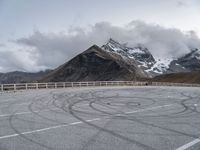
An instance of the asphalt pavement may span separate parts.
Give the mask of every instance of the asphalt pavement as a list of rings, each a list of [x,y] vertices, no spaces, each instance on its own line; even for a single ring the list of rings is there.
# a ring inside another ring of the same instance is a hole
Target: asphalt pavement
[[[187,150],[200,150],[200,88],[194,87],[155,87],[151,86],[141,87],[132,87],[124,86],[122,87],[102,87],[80,88],[52,89],[35,90],[0,93],[0,150]]]

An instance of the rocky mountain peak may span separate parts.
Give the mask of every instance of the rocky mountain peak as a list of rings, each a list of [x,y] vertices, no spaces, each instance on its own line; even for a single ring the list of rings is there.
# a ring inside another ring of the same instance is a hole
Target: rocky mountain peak
[[[176,60],[173,60],[171,64],[171,68],[169,68],[173,71],[171,72],[178,72],[181,70],[176,68],[181,68],[182,70],[180,71],[187,71],[200,70],[200,50],[198,49],[192,49],[194,50],[190,50],[192,51],[188,53],[181,57]],[[177,67],[174,67],[175,66]]]
[[[0,74],[0,81],[8,81],[8,83],[21,82],[28,82],[35,81],[39,79],[39,82],[49,82],[72,81],[100,81],[109,80],[132,80],[151,77],[158,75],[170,73],[183,72],[188,72],[198,70],[200,70],[200,49],[194,49],[189,52],[181,57],[175,59],[173,58],[158,58],[154,59],[153,55],[151,53],[148,48],[141,44],[137,44],[131,48],[127,43],[122,44],[110,38],[106,44],[101,47],[94,45],[89,48],[62,65],[48,73],[41,74],[41,73],[36,74],[20,73],[14,72],[6,74]]]
[[[198,49],[193,49],[191,52],[184,56],[186,57],[190,58],[188,57],[192,58],[195,58],[199,60],[200,60],[200,50]]]
[[[149,74],[149,76],[154,76],[160,74],[164,74],[174,72],[182,72],[196,70],[200,69],[200,51],[199,49],[195,49],[191,50],[192,51],[188,53],[183,56],[176,59],[172,58],[159,58],[155,59],[149,50],[144,45],[140,44],[138,44],[132,47],[127,46],[128,44],[126,43],[122,44],[110,38],[106,44],[102,46],[102,50],[103,49],[109,52],[118,54],[124,57],[125,58],[129,58],[135,60],[139,68],[143,69],[145,72]]]
[[[133,80],[136,78],[145,78],[149,76],[142,70],[143,69],[138,68],[134,61],[129,58],[125,59],[120,55],[106,51],[99,47],[95,45],[93,45],[93,46],[76,56],[66,63],[62,65],[56,69],[40,81],[43,82],[48,82],[69,81],[96,81],[117,80]]]
[[[110,38],[106,44],[102,46],[102,50],[103,49],[107,51],[112,53],[116,53],[124,57],[125,58],[134,59],[137,63],[137,64],[141,69],[146,70],[150,69],[156,62],[154,58],[150,52],[147,48],[140,44],[135,45],[137,46],[131,47],[127,46],[128,44],[126,43],[122,44],[116,41],[111,38]]]

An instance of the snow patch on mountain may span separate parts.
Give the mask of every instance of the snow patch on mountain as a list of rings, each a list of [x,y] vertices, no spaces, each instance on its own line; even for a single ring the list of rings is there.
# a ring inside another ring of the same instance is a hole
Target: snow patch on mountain
[[[148,68],[152,66],[155,62],[155,60],[151,54],[148,50],[148,49],[141,45],[139,45],[139,44],[134,47],[128,47],[127,44],[121,44],[117,42],[112,39],[110,39],[107,44],[102,46],[103,49],[109,52],[113,52],[118,54],[124,57],[124,56],[135,60],[136,61],[137,61],[139,67],[143,67]]]
[[[171,59],[159,59],[155,60],[151,53],[150,53],[148,49],[143,46],[139,44],[134,47],[128,47],[127,44],[120,44],[120,43],[115,41],[112,39],[110,39],[107,44],[102,46],[103,49],[107,51],[116,53],[122,56],[123,57],[127,57],[131,59],[134,59],[137,63],[138,67],[142,68],[145,72],[150,73],[162,74],[163,73],[169,68],[169,65],[171,61]]]
[[[195,58],[199,60],[200,60],[200,50],[198,49],[196,49],[192,51],[192,53],[191,57]]]
[[[162,74],[168,70],[169,68],[169,66],[173,59],[156,59],[156,63],[149,69],[145,70],[147,72],[154,72],[158,74]]]
[[[102,46],[102,50],[103,49],[109,52],[118,54],[119,56],[120,54],[123,59],[130,59],[134,60],[135,64],[150,76],[154,76],[160,74],[170,73],[175,72],[183,72],[193,70],[200,68],[200,49],[194,49],[190,52],[181,57],[177,58],[154,58],[153,56],[148,49],[144,45],[138,44],[133,47],[126,46],[129,44],[121,44],[112,39],[110,39],[106,44]]]

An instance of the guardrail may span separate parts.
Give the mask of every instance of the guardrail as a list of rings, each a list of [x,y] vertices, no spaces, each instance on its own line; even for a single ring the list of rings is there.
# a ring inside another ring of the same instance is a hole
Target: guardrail
[[[196,84],[182,83],[178,83],[164,82],[151,82],[151,85],[154,86],[176,86],[189,87],[200,87],[200,84]]]
[[[143,82],[125,81],[96,81],[92,82],[60,82],[42,83],[27,83],[9,84],[1,84],[0,87],[0,91],[15,91],[20,90],[39,89],[53,89],[58,88],[77,87],[81,87],[106,86],[145,86],[149,85],[154,86],[179,86],[196,87],[200,87],[200,84],[194,84],[176,83],[158,82]]]

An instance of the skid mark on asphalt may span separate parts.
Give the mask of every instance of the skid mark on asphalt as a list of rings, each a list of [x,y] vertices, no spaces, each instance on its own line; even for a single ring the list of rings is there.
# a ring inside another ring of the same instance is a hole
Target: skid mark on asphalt
[[[82,121],[78,121],[80,122],[75,122],[67,124],[57,125],[58,126],[53,126],[46,128],[39,129],[25,132],[14,134],[2,136],[1,135],[0,139],[5,139],[18,136],[23,135],[31,134],[34,133],[48,131],[48,130],[60,128],[65,127],[72,125],[75,125],[85,123]],[[140,110],[131,112],[125,112],[125,114],[129,114],[143,112],[151,110],[155,110],[157,109],[172,106],[170,105],[165,105],[161,106],[153,107],[149,108]],[[102,118],[97,118],[86,120],[84,121],[89,122],[98,121],[104,119],[108,119],[111,117],[104,117]],[[112,116],[117,116],[121,114],[116,114]]]
[[[35,113],[41,112],[45,112],[53,110],[62,110],[58,108],[54,108],[50,110],[51,109],[48,109],[35,111],[31,111],[33,112],[29,111],[21,112],[10,114],[0,114],[0,117],[8,117],[14,115],[23,115]],[[84,104],[82,105],[76,107],[79,107],[86,106],[89,104]],[[30,104],[30,103],[29,102],[29,104]],[[20,104],[19,103],[19,105],[20,105]]]

